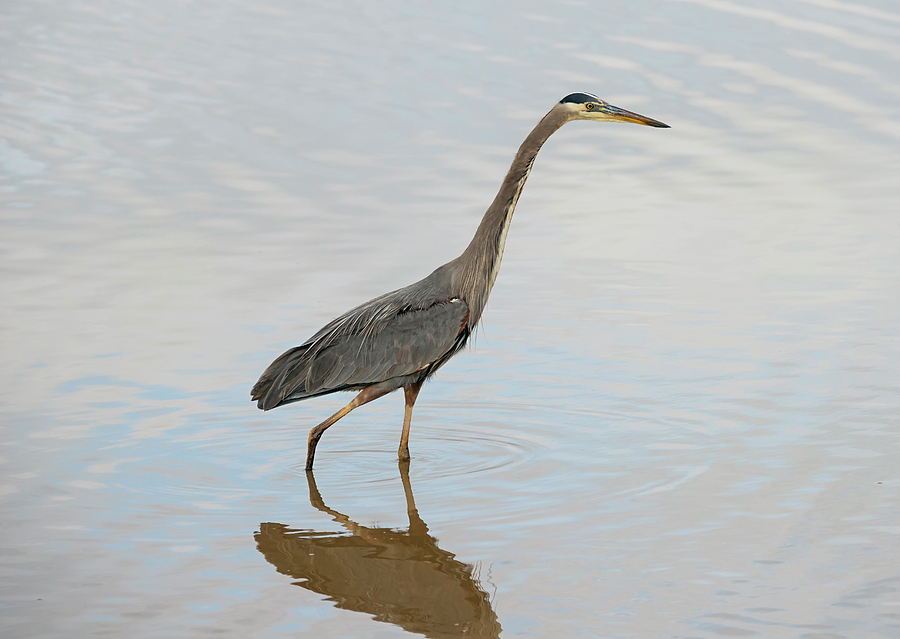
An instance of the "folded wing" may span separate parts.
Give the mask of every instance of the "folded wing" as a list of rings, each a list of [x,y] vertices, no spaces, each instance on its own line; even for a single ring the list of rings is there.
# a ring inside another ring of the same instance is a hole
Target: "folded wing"
[[[437,366],[462,347],[468,334],[467,324],[469,313],[468,305],[460,299],[448,299],[420,309],[397,311],[389,317],[381,316],[377,323],[367,325],[362,322],[336,321],[332,330],[328,327],[302,346],[291,349],[275,360],[263,374],[250,393],[261,409],[267,410],[283,404],[333,392],[361,387],[414,374]]]

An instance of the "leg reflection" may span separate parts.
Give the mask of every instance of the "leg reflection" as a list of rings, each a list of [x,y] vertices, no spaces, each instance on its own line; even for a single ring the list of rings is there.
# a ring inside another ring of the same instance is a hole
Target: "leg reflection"
[[[400,461],[399,468],[406,498],[409,526],[406,530],[363,526],[325,504],[317,487],[312,471],[307,472],[310,502],[314,508],[329,515],[344,529],[336,532],[291,529],[283,524],[263,523],[255,536],[258,549],[279,572],[297,579],[296,585],[325,596],[339,608],[366,613],[378,621],[392,623],[410,632],[430,637],[477,637],[485,639],[498,637],[501,629],[488,597],[473,573],[473,567],[456,560],[453,554],[440,548],[417,511],[408,471],[408,462]]]

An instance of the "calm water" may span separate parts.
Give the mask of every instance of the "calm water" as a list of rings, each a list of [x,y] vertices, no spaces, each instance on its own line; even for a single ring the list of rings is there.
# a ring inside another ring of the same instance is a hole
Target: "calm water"
[[[895,638],[900,626],[900,6],[887,0],[715,0],[538,3],[128,2],[27,2],[3,6],[0,54],[0,193],[2,261],[0,439],[0,633],[5,637],[486,637]],[[673,129],[571,123],[545,145],[519,206],[477,347],[455,359],[424,389],[415,412],[409,472],[396,462],[403,395],[387,397],[346,417],[321,440],[314,478],[303,471],[306,431],[350,398],[340,394],[262,414],[248,400],[249,387],[272,358],[356,303],[420,278],[464,249],[520,141],[557,99],[578,89],[671,124]]]

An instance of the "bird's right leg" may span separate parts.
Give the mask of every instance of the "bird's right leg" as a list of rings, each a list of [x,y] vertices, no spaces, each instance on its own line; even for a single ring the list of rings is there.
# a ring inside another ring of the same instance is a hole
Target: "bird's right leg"
[[[408,445],[412,413],[417,396],[424,382],[425,381],[419,381],[404,387],[405,399],[405,404],[404,421],[400,444],[398,452],[399,459],[402,461],[410,461],[410,455]]]
[[[380,383],[365,388],[349,403],[340,410],[318,425],[311,429],[308,439],[308,451],[306,465],[306,471],[312,471],[316,447],[324,431],[355,408],[374,400],[394,390],[397,386],[391,386],[384,383]]]

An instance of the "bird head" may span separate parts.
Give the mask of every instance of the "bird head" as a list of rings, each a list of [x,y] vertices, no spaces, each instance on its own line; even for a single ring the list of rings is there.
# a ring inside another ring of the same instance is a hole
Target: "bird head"
[[[670,128],[669,126],[659,121],[613,106],[594,95],[586,93],[573,93],[563,98],[556,107],[565,110],[571,120],[583,120],[621,122],[627,122],[662,128]]]

